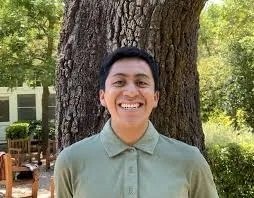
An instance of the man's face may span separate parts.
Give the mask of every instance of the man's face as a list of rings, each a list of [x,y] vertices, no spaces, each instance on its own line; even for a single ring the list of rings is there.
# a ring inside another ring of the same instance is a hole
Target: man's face
[[[111,115],[111,121],[120,124],[146,124],[153,108],[157,106],[159,97],[159,93],[155,89],[155,85],[153,77],[150,69],[148,64],[144,60],[136,58],[126,58],[118,61],[113,64],[106,80],[105,85],[105,90],[100,90],[100,101],[103,106],[107,108]]]

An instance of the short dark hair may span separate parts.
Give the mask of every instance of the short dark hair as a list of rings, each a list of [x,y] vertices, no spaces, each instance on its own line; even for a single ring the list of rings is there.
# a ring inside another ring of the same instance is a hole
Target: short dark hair
[[[136,47],[122,47],[124,48],[119,48],[105,58],[101,66],[99,78],[99,88],[104,90],[105,88],[105,82],[107,78],[111,68],[113,64],[119,60],[127,58],[136,58],[144,60],[149,66],[151,70],[153,77],[155,85],[155,90],[156,92],[159,88],[159,69],[158,65],[153,57],[147,52],[144,49],[140,49]]]

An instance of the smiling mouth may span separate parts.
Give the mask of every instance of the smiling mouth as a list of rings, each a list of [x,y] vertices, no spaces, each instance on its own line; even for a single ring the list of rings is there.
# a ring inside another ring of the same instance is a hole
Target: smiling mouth
[[[129,104],[122,103],[118,105],[120,106],[120,107],[126,110],[132,110],[140,108],[143,104],[139,103]]]

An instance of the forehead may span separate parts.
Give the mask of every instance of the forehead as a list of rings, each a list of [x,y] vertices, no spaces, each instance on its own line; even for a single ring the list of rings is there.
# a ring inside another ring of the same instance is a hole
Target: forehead
[[[108,77],[114,76],[118,74],[132,75],[143,74],[147,75],[148,77],[152,77],[152,73],[150,68],[147,62],[141,59],[137,58],[125,58],[117,61],[113,64],[110,70]]]

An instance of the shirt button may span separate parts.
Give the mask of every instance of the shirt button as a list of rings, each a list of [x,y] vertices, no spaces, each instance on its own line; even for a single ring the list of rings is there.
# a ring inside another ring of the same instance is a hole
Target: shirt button
[[[133,167],[129,167],[128,171],[129,173],[133,173],[134,172]]]
[[[130,195],[134,195],[134,191],[133,187],[129,187],[129,193]]]
[[[127,151],[128,152],[133,152],[133,149],[132,148],[128,148]]]

